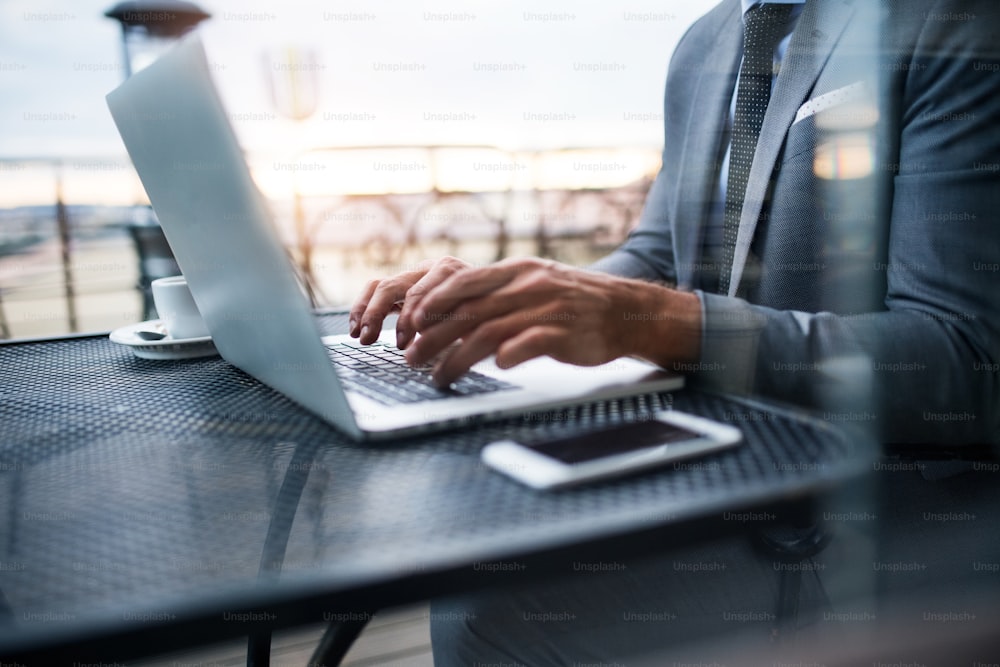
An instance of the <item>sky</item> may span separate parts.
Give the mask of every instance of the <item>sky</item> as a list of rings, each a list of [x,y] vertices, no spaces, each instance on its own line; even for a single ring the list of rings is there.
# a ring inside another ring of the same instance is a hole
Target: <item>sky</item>
[[[662,138],[662,89],[669,55],[686,28],[716,1],[630,0],[612,3],[524,0],[431,3],[400,0],[325,2],[298,0],[204,0],[198,4],[213,16],[199,27],[220,92],[245,150],[258,167],[316,146],[467,144],[495,146],[507,152],[574,146],[659,148]],[[122,81],[120,28],[103,14],[113,1],[3,0],[0,13],[0,159],[33,157],[90,159],[95,168],[76,174],[77,190],[128,178],[127,167],[96,167],[125,157],[102,96]],[[8,205],[31,190],[27,173],[0,164],[0,206]],[[298,75],[296,91],[305,120],[289,118],[292,74]]]

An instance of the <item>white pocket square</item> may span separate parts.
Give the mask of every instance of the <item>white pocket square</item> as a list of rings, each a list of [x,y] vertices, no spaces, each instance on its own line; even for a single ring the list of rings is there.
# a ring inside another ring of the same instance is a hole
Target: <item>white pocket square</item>
[[[864,82],[859,81],[818,96],[804,103],[798,110],[793,121],[793,125],[804,119],[835,106],[855,101],[863,97],[866,88]]]

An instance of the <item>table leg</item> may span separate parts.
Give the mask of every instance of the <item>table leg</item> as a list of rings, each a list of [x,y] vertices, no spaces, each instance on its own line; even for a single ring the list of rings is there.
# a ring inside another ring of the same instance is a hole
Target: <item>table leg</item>
[[[353,643],[367,625],[370,614],[360,614],[358,620],[352,620],[342,621],[330,624],[308,663],[312,667],[332,667],[340,664]]]
[[[269,667],[271,650],[271,640],[272,636],[270,631],[266,631],[259,633],[251,634],[248,639],[247,658],[247,667]]]
[[[773,559],[792,566],[781,570],[779,577],[779,589],[771,640],[778,642],[793,638],[797,627],[803,564],[824,550],[833,535],[819,519],[818,508],[810,504],[798,508],[780,522],[770,524],[755,531],[756,543]]]

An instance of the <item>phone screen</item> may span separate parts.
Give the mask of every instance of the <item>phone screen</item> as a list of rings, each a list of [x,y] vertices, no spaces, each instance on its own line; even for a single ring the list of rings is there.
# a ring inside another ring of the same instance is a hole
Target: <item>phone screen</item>
[[[615,455],[639,450],[665,444],[690,440],[703,437],[700,433],[654,419],[647,421],[626,424],[555,440],[526,445],[531,449],[567,464],[577,464]]]

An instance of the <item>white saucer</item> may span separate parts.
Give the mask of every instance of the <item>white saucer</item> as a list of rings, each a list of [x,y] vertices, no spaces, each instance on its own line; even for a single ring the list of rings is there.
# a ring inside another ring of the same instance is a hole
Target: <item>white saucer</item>
[[[168,360],[187,359],[219,355],[210,336],[182,339],[174,339],[168,335],[164,338],[159,340],[144,340],[136,334],[140,331],[148,331],[166,334],[166,329],[160,320],[151,320],[121,327],[111,332],[109,338],[113,342],[130,347],[136,356],[147,359]]]

